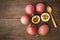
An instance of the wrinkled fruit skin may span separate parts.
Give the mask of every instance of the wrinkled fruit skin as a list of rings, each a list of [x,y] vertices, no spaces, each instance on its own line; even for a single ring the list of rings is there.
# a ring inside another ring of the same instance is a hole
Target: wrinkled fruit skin
[[[23,15],[25,16],[22,16],[20,20],[22,24],[26,24],[25,25],[29,23],[29,17],[27,15]]]
[[[30,15],[33,14],[34,10],[34,6],[32,5],[27,5],[25,9],[26,14]]]
[[[45,8],[44,4],[40,3],[39,2],[36,6],[36,10],[38,13],[42,13],[45,9]]]
[[[42,36],[43,36],[47,35],[49,31],[49,27],[46,25],[42,25],[39,27],[38,34]]]
[[[37,30],[37,29],[35,25],[31,26],[28,26],[27,29],[27,33],[30,35],[35,35]]]

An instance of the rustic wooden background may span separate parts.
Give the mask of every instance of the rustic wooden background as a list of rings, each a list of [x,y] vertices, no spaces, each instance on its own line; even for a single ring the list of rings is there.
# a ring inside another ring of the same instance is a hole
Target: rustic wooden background
[[[60,40],[60,1],[58,0],[0,0],[0,40]],[[38,35],[31,36],[26,33],[26,29],[27,25],[24,25],[20,23],[19,19],[24,13],[25,15],[25,13],[24,9],[27,4],[35,4],[39,2],[43,2],[47,4],[47,3],[52,6],[53,10],[52,13],[56,22],[58,26],[58,27],[56,30],[54,27],[51,20],[49,20],[51,21],[47,24],[50,25],[51,30],[49,34],[47,36],[43,37],[39,36],[41,35],[36,36]]]

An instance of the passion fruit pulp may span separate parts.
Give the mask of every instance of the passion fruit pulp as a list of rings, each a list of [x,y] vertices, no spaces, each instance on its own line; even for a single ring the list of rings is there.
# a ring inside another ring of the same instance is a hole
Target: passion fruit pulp
[[[40,17],[37,15],[36,15],[32,17],[32,23],[37,24],[40,22]]]

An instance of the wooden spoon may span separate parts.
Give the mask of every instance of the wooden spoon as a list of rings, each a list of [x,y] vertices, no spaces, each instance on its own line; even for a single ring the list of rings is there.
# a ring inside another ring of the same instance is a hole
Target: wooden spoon
[[[47,6],[47,12],[49,12],[51,16],[51,18],[55,28],[57,28],[56,22],[55,21],[51,12],[52,12],[52,8],[49,6]]]

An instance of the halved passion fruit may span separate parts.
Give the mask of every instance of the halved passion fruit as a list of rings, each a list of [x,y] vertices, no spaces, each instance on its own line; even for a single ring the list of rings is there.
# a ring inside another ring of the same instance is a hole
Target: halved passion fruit
[[[34,24],[38,24],[40,21],[40,17],[37,15],[36,15],[32,17],[32,21]]]
[[[51,16],[47,13],[42,13],[41,18],[41,20],[45,22],[49,21],[50,17]]]

